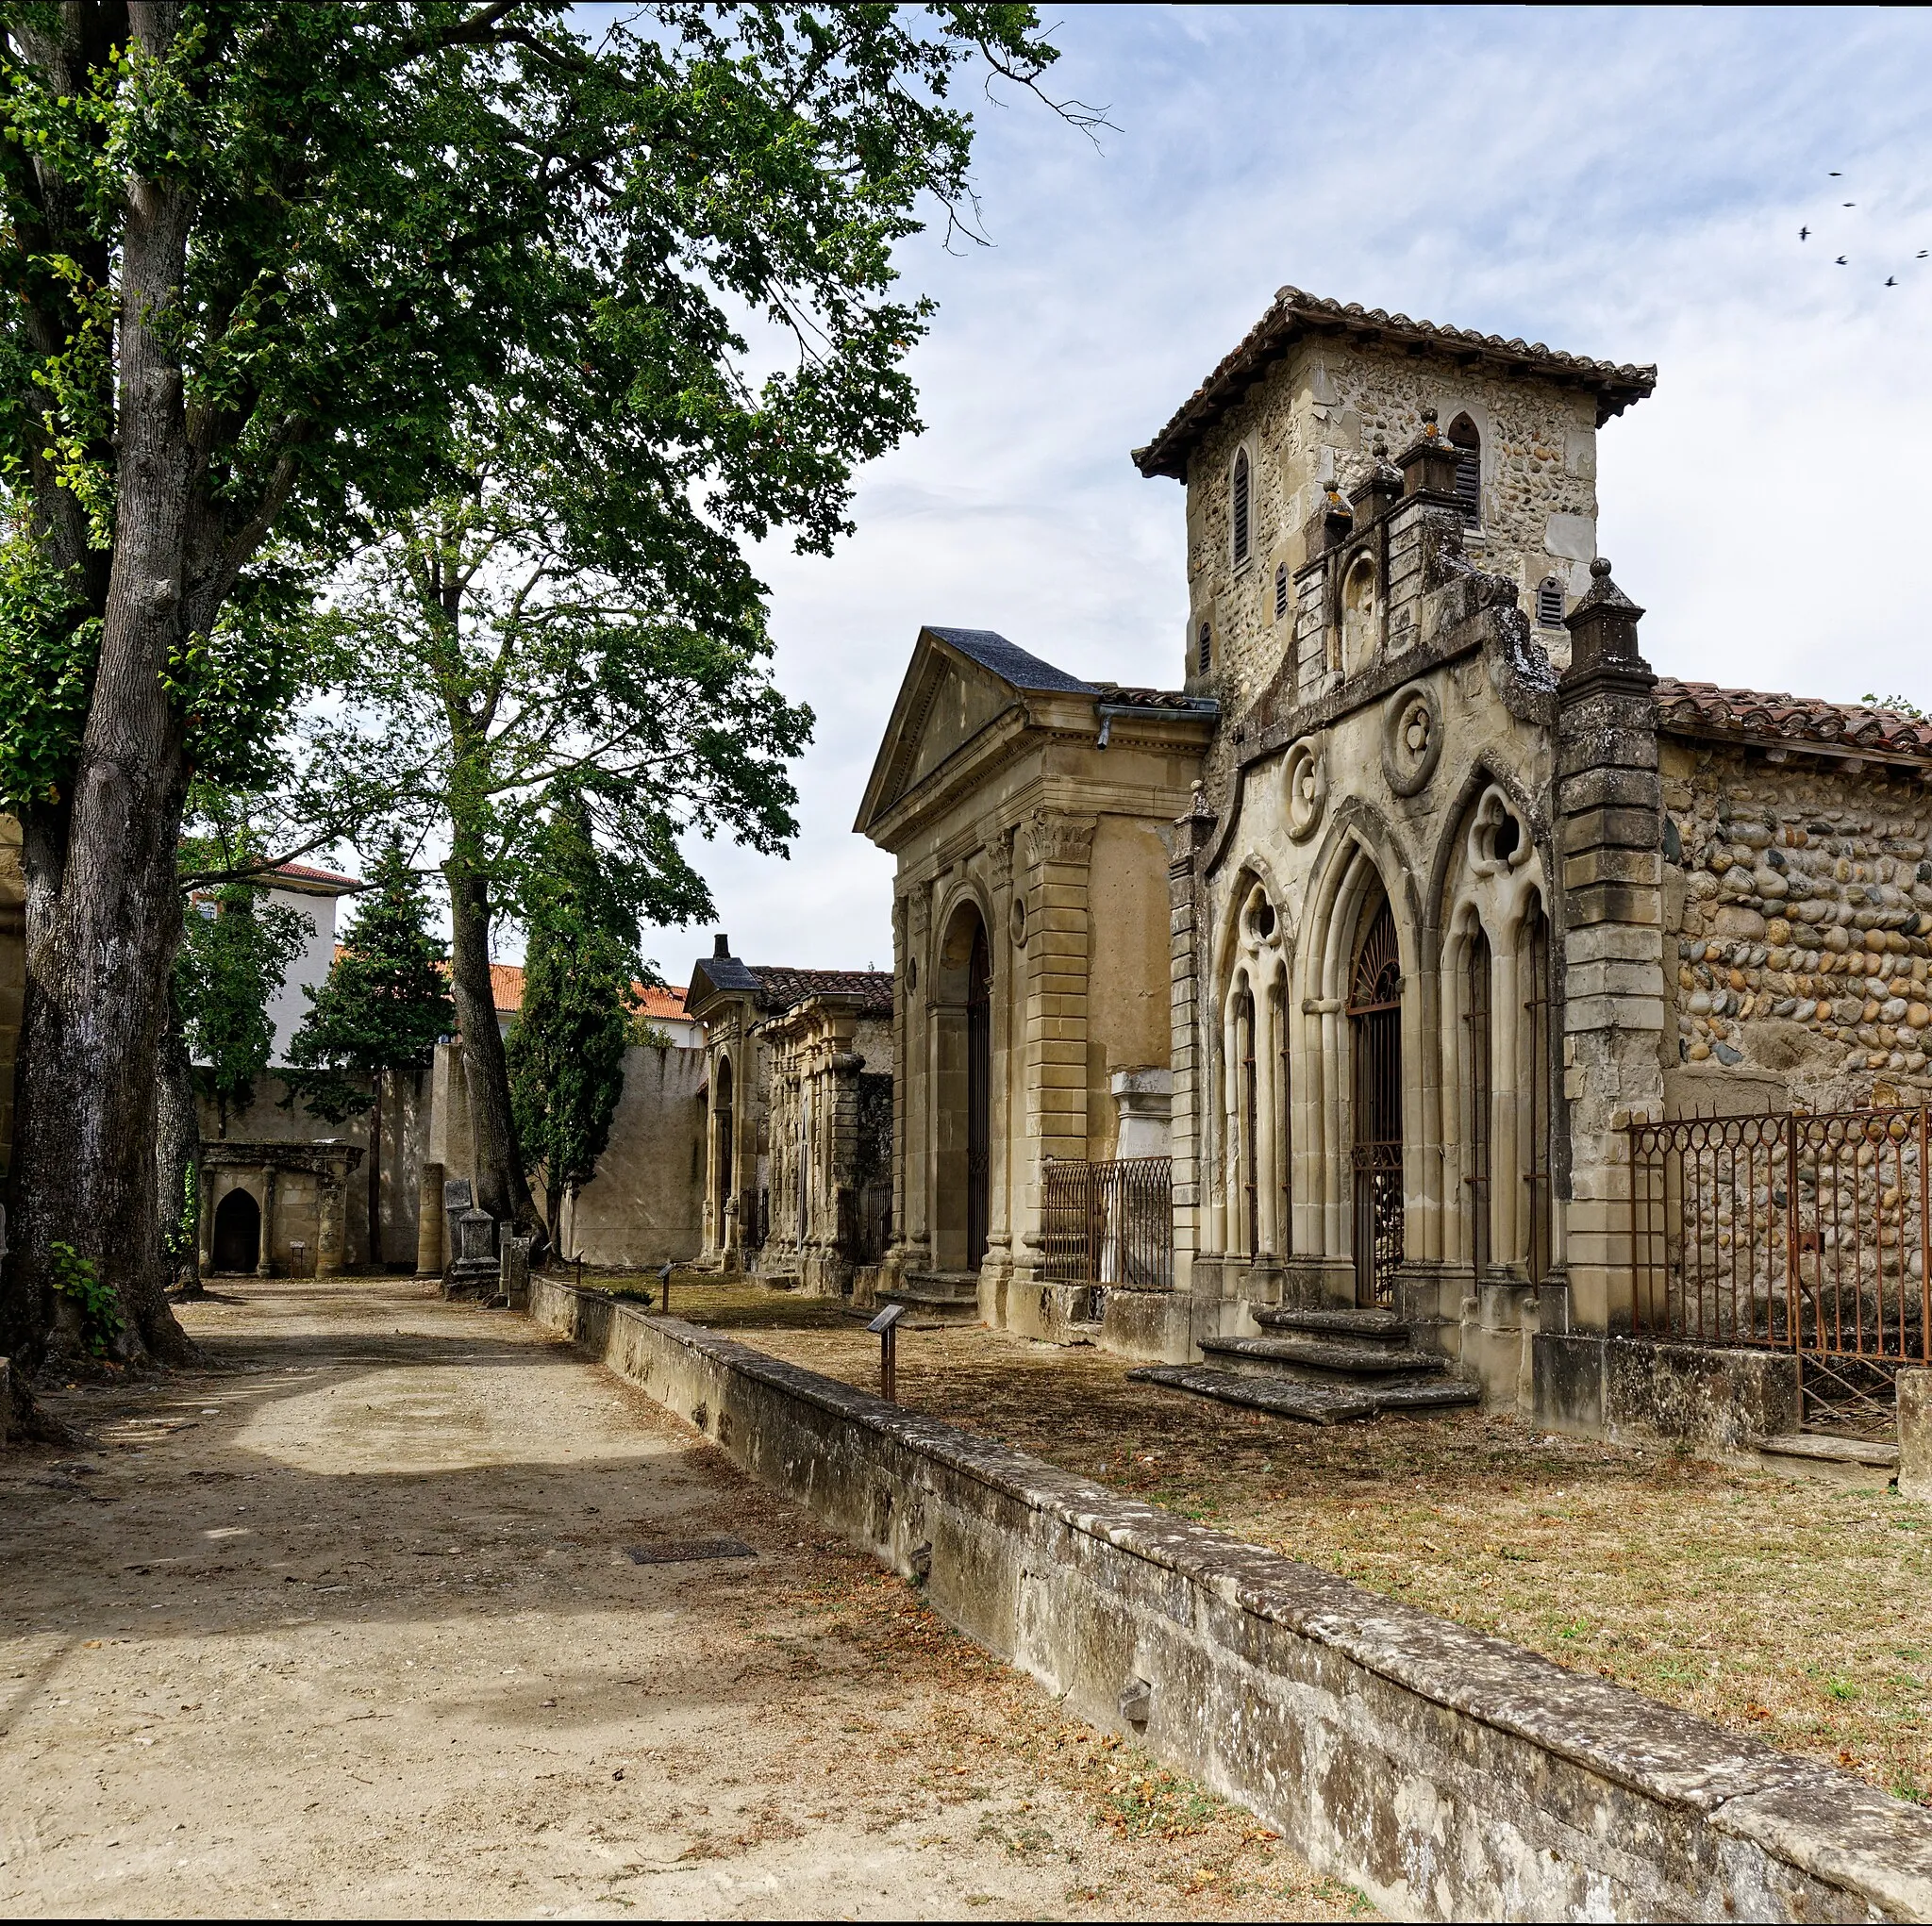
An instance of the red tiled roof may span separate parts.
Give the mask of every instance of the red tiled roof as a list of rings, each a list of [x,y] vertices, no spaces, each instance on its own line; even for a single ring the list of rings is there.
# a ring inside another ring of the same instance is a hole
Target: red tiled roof
[[[1376,340],[1441,347],[1462,358],[1532,372],[1577,385],[1596,394],[1598,424],[1655,390],[1657,368],[1594,360],[1530,343],[1337,302],[1286,285],[1242,341],[1222,361],[1147,446],[1133,452],[1133,458],[1143,475],[1185,479],[1188,457],[1201,438],[1295,341],[1312,334],[1343,333]]]
[[[327,885],[344,891],[360,889],[365,887],[361,879],[301,863],[288,863],[275,866],[267,872],[270,876],[282,878],[298,885],[305,883]]]
[[[689,1021],[684,1008],[685,988],[649,986],[634,985],[640,1014],[649,1021]],[[521,966],[491,962],[491,971],[494,1006],[500,1014],[515,1014],[521,1010],[525,990],[525,969]]]
[[[1674,733],[1781,744],[1795,743],[1887,757],[1932,758],[1932,722],[1919,720],[1895,710],[1721,687],[1708,683],[1659,678],[1653,692],[1660,728]]]

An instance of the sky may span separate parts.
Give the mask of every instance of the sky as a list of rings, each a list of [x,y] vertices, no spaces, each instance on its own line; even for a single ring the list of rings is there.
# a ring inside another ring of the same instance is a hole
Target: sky
[[[829,560],[763,547],[780,687],[816,710],[816,738],[798,769],[801,831],[788,861],[694,840],[735,953],[752,963],[891,968],[891,861],[850,827],[920,625],[987,627],[1085,677],[1175,686],[1186,606],[1180,486],[1140,478],[1129,458],[1256,321],[1280,285],[1660,371],[1656,393],[1601,433],[1598,540],[1623,589],[1646,607],[1641,644],[1660,673],[1841,699],[1899,692],[1932,706],[1919,573],[1932,452],[1932,16],[1915,11],[1081,7],[1063,15],[1049,89],[1108,108],[1097,145],[1024,96],[975,102],[975,174],[991,245],[946,253],[937,228],[902,247],[904,282],[940,302],[930,336],[912,355],[926,432],[860,473],[851,536]],[[710,930],[647,931],[644,951],[677,984],[712,946]]]

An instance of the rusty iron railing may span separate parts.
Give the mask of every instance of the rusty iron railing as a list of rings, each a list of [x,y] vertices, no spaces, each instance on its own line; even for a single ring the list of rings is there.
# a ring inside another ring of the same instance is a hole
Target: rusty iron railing
[[[1150,1157],[1094,1162],[1049,1157],[1045,1160],[1042,1212],[1043,1276],[1048,1282],[1101,1284],[1141,1289],[1170,1289],[1174,1281],[1172,1162],[1168,1157]]]
[[[1923,1107],[1683,1119],[1631,1124],[1631,1235],[1634,1281],[1633,1330],[1641,1335],[1713,1344],[1769,1347],[1797,1353],[1807,1401],[1847,1408],[1889,1405],[1891,1373],[1902,1364],[1932,1364],[1932,1160],[1927,1154],[1932,1114]]]

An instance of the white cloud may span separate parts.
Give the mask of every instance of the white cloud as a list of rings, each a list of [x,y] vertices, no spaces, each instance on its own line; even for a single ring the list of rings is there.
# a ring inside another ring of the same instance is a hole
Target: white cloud
[[[849,824],[921,622],[990,626],[1077,672],[1137,682],[1174,682],[1184,604],[1179,488],[1140,479],[1128,459],[1257,318],[1279,283],[1661,370],[1657,392],[1602,436],[1600,538],[1625,589],[1647,606],[1645,651],[1664,672],[1839,697],[1898,689],[1932,702],[1914,591],[1922,450],[1932,437],[1932,374],[1920,349],[1932,302],[1932,130],[1921,100],[1932,26],[1915,12],[1079,8],[1067,16],[1056,87],[1113,108],[1102,152],[1029,103],[979,109],[978,174],[992,248],[947,257],[931,236],[906,248],[906,278],[941,302],[933,333],[914,358],[928,432],[863,474],[854,537],[829,562],[767,551],[781,684],[818,710],[818,739],[799,771],[803,830],[790,863],[697,846],[740,955],[823,967],[890,961],[890,860],[852,835]],[[707,933],[659,932],[646,945],[675,979],[710,944]]]

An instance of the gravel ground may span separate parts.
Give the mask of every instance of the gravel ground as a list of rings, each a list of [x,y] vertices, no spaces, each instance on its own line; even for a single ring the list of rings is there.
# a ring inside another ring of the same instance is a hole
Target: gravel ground
[[[1902,1500],[1876,1479],[1866,1488],[1794,1481],[1674,1453],[1543,1435],[1510,1419],[1463,1412],[1318,1428],[1126,1382],[1127,1363],[1089,1348],[1059,1349],[973,1328],[903,1331],[898,1344],[898,1394],[907,1404],[1259,1543],[1795,1752],[1844,1767],[1896,1796],[1932,1802],[1932,1505]],[[675,1285],[674,1310],[824,1373],[875,1389],[878,1344],[835,1304],[741,1284],[724,1287],[693,1279]]]
[[[0,1909],[10,1915],[282,1914],[898,1918],[1345,1917],[1362,1901],[1299,1865],[1249,1816],[1065,1716],[1049,1697],[945,1630],[909,1589],[765,1494],[637,1391],[507,1316],[448,1305],[408,1279],[228,1284],[183,1315],[211,1368],[128,1385],[78,1387],[52,1400],[92,1448],[0,1454]],[[627,1551],[727,1534],[750,1544],[756,1558],[639,1565]]]

